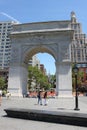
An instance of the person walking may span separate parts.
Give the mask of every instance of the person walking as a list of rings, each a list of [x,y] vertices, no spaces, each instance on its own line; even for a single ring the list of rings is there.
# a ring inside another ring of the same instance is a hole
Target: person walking
[[[2,90],[0,90],[0,105],[1,107],[2,97]]]
[[[9,99],[11,96],[11,94],[8,90],[6,95],[7,99]]]
[[[42,105],[42,98],[41,91],[39,91],[37,96],[38,98],[38,104]]]
[[[44,94],[44,98],[43,96],[44,100],[44,105],[47,105],[47,90]]]

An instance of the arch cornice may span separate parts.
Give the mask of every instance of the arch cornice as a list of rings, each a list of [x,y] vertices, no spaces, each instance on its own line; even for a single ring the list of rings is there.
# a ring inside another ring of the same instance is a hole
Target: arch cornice
[[[24,41],[22,40],[26,38],[27,40],[27,38],[31,40],[33,40],[33,36],[35,41],[36,40],[40,39],[41,40],[46,38],[47,35],[47,37],[50,36],[59,36],[57,37],[61,38],[61,36],[65,36],[66,37],[67,36],[71,38],[72,40],[73,30],[69,29],[48,29],[44,30],[32,30],[28,31],[16,32],[11,33],[10,36],[11,39],[15,39],[16,37],[17,40]]]

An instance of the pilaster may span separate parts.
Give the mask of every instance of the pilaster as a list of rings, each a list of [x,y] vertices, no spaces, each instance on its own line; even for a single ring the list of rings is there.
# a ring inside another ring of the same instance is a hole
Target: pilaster
[[[58,97],[71,97],[72,95],[72,72],[71,63],[69,62],[60,62],[62,63],[56,62],[56,92]]]

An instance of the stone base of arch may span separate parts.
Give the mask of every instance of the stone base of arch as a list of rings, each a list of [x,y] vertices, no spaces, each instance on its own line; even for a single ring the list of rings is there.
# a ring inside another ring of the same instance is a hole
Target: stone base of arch
[[[11,66],[9,72],[8,86],[8,90],[11,94],[11,96],[22,97],[24,95],[26,95],[27,91],[27,69],[25,67],[19,66]]]
[[[9,72],[8,90],[11,94],[11,96],[16,96],[20,97],[24,95],[26,95],[27,91],[27,75],[28,73],[26,68],[22,66],[11,66]],[[56,96],[61,97],[72,97],[72,84],[71,69],[71,63],[59,63],[57,64],[56,65],[56,70],[57,68],[56,73]]]
[[[68,97],[66,98],[70,97],[73,97],[72,92],[72,90],[68,90],[64,89],[66,90],[62,89],[64,90],[59,90],[58,94],[55,96],[60,97]]]
[[[61,97],[72,97],[72,71],[71,62],[63,62],[59,63],[56,63],[56,70],[57,68],[56,73],[56,96]]]

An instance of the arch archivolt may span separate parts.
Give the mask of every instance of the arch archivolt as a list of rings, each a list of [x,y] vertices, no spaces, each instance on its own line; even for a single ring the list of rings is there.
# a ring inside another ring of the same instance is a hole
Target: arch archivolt
[[[22,62],[27,63],[28,63],[29,59],[34,55],[37,53],[48,53],[53,56],[56,61],[58,54],[57,45],[58,47],[58,45],[54,43],[54,47],[53,44],[50,44],[46,46],[47,45],[43,45],[31,46],[33,45],[29,46],[31,45],[27,46],[24,46],[22,49],[22,50],[23,56],[22,54],[23,58],[22,56]]]

